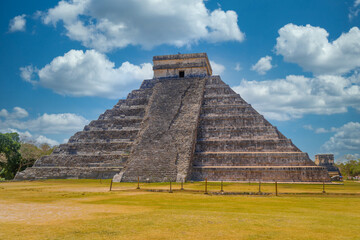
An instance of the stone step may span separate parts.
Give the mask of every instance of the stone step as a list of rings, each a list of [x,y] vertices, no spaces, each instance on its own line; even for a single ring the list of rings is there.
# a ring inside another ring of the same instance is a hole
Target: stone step
[[[129,154],[118,154],[96,155],[70,155],[72,156],[61,154],[51,154],[53,155],[44,156],[35,162],[34,167],[53,167],[57,166],[62,167],[111,167],[115,166],[119,167],[124,165],[128,158]]]
[[[231,116],[213,116],[201,117],[200,120],[200,126],[203,127],[209,127],[211,126],[216,127],[235,126],[239,128],[240,127],[257,126],[271,126],[271,124],[266,121],[261,115],[245,115],[241,117],[238,115],[235,115]]]
[[[208,141],[210,140],[198,140],[196,146],[196,152],[284,152],[296,152],[301,151],[294,145],[293,145],[290,139],[267,139],[265,140],[214,140]]]
[[[205,86],[209,85],[220,84],[220,85],[222,84],[226,85],[221,79],[219,76],[213,76],[211,77],[206,80],[206,84]]]
[[[110,110],[106,110],[105,113],[100,115],[99,119],[111,119],[124,118],[125,116],[132,117],[143,117],[145,113],[145,109],[144,105],[137,105],[142,107],[131,108],[128,106],[126,107],[114,108]]]
[[[127,99],[126,101],[126,105],[130,106],[141,105],[147,105],[147,104],[149,100],[149,98],[147,97],[144,97],[142,98]]]
[[[205,87],[204,96],[221,95],[233,95],[237,93],[231,89],[228,85],[209,85]]]
[[[134,130],[127,130],[122,129],[120,130],[113,130],[93,131],[86,131],[78,132],[69,139],[70,144],[71,143],[76,142],[87,142],[97,140],[100,142],[105,140],[105,142],[110,141],[124,139],[131,141],[135,139],[139,130],[138,129]]]
[[[153,90],[152,89],[158,81],[158,79],[146,79],[148,80],[144,80],[141,85],[140,88],[141,89],[149,89]]]
[[[330,181],[330,179],[325,168],[317,166],[202,166],[194,166],[192,173],[192,179],[195,181],[202,181],[206,179],[209,181],[257,181],[261,180],[261,182],[315,182]]]
[[[120,172],[123,167],[113,167],[34,167],[28,168],[24,171],[21,172],[16,175],[16,180],[29,180],[52,179],[112,179],[114,175]]]
[[[152,89],[136,89],[138,90],[134,90],[129,93],[126,100],[129,101],[127,100],[135,99],[148,98],[150,97],[152,93]]]
[[[72,143],[62,144],[57,148],[55,149],[53,153],[56,154],[68,154],[73,155],[77,154],[96,153],[108,153],[118,151],[130,151],[132,144],[132,142],[112,142],[108,143]]]
[[[307,154],[302,152],[202,152],[194,154],[194,166],[286,166],[314,166],[314,164],[309,158]]]
[[[202,107],[201,116],[224,115],[229,115],[227,114],[233,115],[252,114],[257,114],[259,113],[250,106],[250,105],[243,104],[239,104],[237,105],[222,105],[218,106],[218,105],[211,106],[207,105]]]
[[[124,128],[125,127],[131,127],[140,128],[141,123],[143,119],[144,118],[138,117],[126,117],[128,118],[116,119],[103,119],[91,121],[89,125],[85,126],[84,131],[99,130],[114,130],[118,129],[119,130]]]
[[[218,105],[231,104],[248,104],[237,94],[224,94],[220,95],[204,95],[203,104],[204,105],[215,105],[220,104]]]
[[[228,127],[200,127],[198,130],[198,139],[220,138],[229,139],[235,138],[240,139],[268,139],[272,138],[277,139],[285,137],[277,131],[276,127],[270,126],[265,126],[255,127],[241,127],[237,128],[233,127],[234,128]]]

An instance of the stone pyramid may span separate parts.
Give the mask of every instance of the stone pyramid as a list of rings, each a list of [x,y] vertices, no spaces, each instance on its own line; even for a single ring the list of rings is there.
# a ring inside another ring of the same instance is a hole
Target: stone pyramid
[[[316,166],[306,153],[301,151],[262,116],[217,76],[212,76],[212,71],[206,53],[154,56],[154,78],[143,82],[140,89],[132,91],[125,100],[120,100],[112,109],[107,111],[69,139],[69,143],[60,145],[51,155],[40,158],[33,167],[17,174],[16,179],[78,178],[114,178],[114,181],[137,181],[138,177],[143,181],[176,181],[191,180],[200,181],[206,178],[211,181],[256,181],[305,182],[331,181],[325,167]]]

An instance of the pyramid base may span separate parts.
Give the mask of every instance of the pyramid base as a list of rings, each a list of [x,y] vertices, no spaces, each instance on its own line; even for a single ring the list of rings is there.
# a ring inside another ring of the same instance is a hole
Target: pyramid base
[[[30,180],[51,179],[109,179],[113,178],[113,176],[121,171],[122,167],[31,167],[33,168],[28,168],[24,171],[20,172],[15,176],[14,180]]]
[[[209,181],[251,181],[274,182],[276,181],[281,182],[330,182],[330,178],[325,168],[316,166],[210,166],[200,167],[198,166],[193,168],[191,179],[195,181],[203,181],[206,179]]]

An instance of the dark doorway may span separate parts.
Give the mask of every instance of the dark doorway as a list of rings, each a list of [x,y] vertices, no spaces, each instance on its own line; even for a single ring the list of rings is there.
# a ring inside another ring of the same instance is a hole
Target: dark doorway
[[[184,74],[185,76],[184,72],[185,71],[179,71],[179,78],[184,78]]]

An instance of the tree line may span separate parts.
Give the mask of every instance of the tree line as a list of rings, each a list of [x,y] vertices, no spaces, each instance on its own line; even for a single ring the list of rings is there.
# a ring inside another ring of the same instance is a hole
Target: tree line
[[[14,178],[17,172],[25,170],[27,167],[31,167],[35,162],[38,159],[43,156],[51,154],[55,147],[51,147],[47,144],[43,144],[39,146],[33,143],[29,142],[21,142],[18,133],[0,133],[0,179],[10,180]]]
[[[356,176],[360,176],[360,159],[348,159],[346,162],[338,163],[336,165],[339,169],[344,178],[344,179],[358,177]]]

